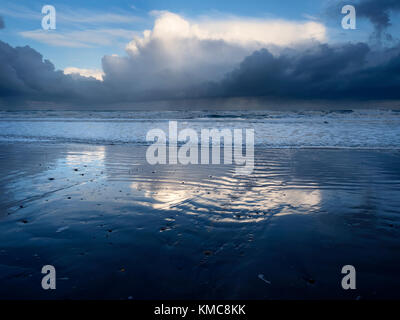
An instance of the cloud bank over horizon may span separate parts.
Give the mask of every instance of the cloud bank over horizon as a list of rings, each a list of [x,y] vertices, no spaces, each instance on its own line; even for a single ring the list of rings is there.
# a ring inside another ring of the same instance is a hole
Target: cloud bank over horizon
[[[165,11],[154,13],[157,17],[152,30],[145,30],[141,36],[136,36],[126,47],[127,56],[105,56],[102,61],[103,70],[105,74],[104,81],[122,94],[126,91],[136,92],[137,97],[149,91],[162,93],[168,91],[182,92],[211,80],[221,80],[224,75],[235,67],[247,56],[256,50],[267,47],[269,48],[290,47],[300,43],[326,40],[326,30],[322,24],[313,22],[291,22],[280,20],[262,20],[232,17],[215,19],[205,18],[195,21],[188,20],[177,14]]]
[[[5,108],[44,105],[54,108],[73,107],[80,108],[142,101],[188,99],[247,97],[261,97],[269,99],[293,100],[297,99],[312,100],[316,99],[361,101],[368,100],[400,100],[400,45],[393,40],[390,47],[378,47],[365,43],[330,43],[327,34],[327,28],[319,21],[291,21],[279,19],[258,19],[229,16],[209,17],[190,19],[168,11],[152,12],[155,17],[153,28],[135,36],[126,44],[126,55],[105,55],[102,60],[102,71],[71,66],[59,71],[37,51],[27,46],[14,48],[0,40],[0,107]],[[389,6],[389,1],[383,12],[388,13],[397,6]],[[366,6],[373,0],[363,0]]]

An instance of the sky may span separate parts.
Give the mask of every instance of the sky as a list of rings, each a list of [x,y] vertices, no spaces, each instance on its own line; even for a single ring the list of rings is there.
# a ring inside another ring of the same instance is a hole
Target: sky
[[[204,17],[217,17],[230,16],[264,19],[284,19],[289,21],[326,20],[332,38],[338,37],[337,33],[341,32],[340,19],[326,19],[326,8],[330,2],[318,0],[299,1],[295,0],[277,1],[208,1],[159,0],[133,1],[118,0],[114,1],[75,1],[53,1],[44,3],[37,1],[23,1],[5,1],[0,9],[0,13],[7,22],[7,30],[2,32],[1,39],[14,46],[28,45],[42,53],[44,57],[51,60],[57,68],[62,69],[69,67],[96,69],[101,69],[101,58],[107,54],[123,54],[127,43],[136,34],[152,28],[155,18],[154,11],[169,11],[193,19]],[[45,32],[41,30],[42,8],[43,4],[50,4],[54,6],[58,15],[56,32]],[[369,31],[360,29],[348,33],[344,33],[340,36],[355,39],[365,38]],[[57,43],[51,39],[61,34],[67,38]],[[86,39],[90,37],[90,41],[67,41],[80,36]],[[107,29],[115,32],[106,35],[100,31]],[[46,34],[49,39],[45,40]]]
[[[396,23],[400,12],[400,0],[356,0],[352,1],[320,0],[221,1],[161,0],[119,0],[53,1],[44,2],[28,0],[10,1],[4,0],[0,9],[0,106],[21,106],[44,102],[53,107],[80,104],[109,104],[142,100],[202,98],[241,96],[257,96],[284,99],[398,99],[398,65],[400,24]],[[357,14],[356,30],[343,29],[341,9],[346,4],[354,4]],[[56,10],[56,30],[42,30],[43,5],[52,5]]]

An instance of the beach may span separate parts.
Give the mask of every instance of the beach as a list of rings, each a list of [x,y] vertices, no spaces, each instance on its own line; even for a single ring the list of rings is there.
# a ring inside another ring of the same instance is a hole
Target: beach
[[[398,149],[350,148],[274,148],[256,145],[254,172],[246,176],[235,175],[235,165],[148,165],[145,156],[147,146],[137,143],[82,143],[63,141],[23,141],[1,141],[0,146],[0,299],[323,299],[370,299],[399,298],[400,277],[398,273],[400,241],[400,153]],[[41,269],[44,265],[53,265],[57,273],[57,290],[43,290]],[[353,265],[357,272],[357,290],[343,290],[341,269],[346,265]]]
[[[45,301],[51,300],[56,312],[78,314],[67,300],[80,307],[89,302],[90,310],[115,317],[123,304],[133,316],[144,314],[143,319],[194,319],[223,317],[251,319],[276,313],[282,317],[288,311],[320,316],[321,301],[330,303],[325,312],[343,317],[353,306],[358,314],[378,307],[381,315],[391,307],[368,302],[400,300],[400,31],[400,0],[258,1],[71,1],[59,0],[48,3],[4,0],[0,9],[0,301],[14,312],[51,312]],[[119,306],[109,308],[107,303],[117,301]]]

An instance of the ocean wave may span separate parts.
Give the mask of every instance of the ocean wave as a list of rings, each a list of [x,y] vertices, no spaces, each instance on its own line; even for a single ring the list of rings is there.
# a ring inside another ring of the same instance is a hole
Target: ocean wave
[[[201,129],[255,129],[255,145],[276,148],[400,148],[400,113],[393,110],[336,110],[334,111],[300,111],[296,112],[280,111],[188,111],[182,112],[174,111],[158,112],[148,111],[136,112],[114,111],[110,112],[68,111],[44,111],[0,112],[0,141],[65,142],[100,143],[147,143],[146,138],[147,132],[152,129],[162,129],[168,137],[168,122],[175,119],[178,123],[178,129],[192,128],[200,135]]]

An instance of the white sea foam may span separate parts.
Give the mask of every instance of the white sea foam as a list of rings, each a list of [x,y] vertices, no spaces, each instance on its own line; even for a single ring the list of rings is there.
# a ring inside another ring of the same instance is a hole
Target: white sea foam
[[[76,111],[64,112],[37,111],[15,112],[0,112],[0,141],[41,141],[99,143],[146,143],[146,134],[150,129],[159,128],[168,133],[168,120],[178,120],[178,129],[191,128],[199,132],[203,128],[227,128],[232,129],[239,128],[255,128],[255,145],[277,148],[333,147],[340,148],[400,148],[400,112],[388,110],[366,110],[344,111],[307,111],[299,112],[277,111],[226,111],[210,112],[206,111],[128,112],[124,111],[112,112],[80,112]]]

